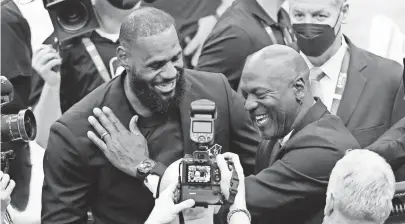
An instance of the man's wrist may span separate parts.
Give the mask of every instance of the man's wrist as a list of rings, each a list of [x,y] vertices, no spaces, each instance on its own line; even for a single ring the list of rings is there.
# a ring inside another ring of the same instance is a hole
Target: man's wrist
[[[152,193],[154,198],[158,197],[159,185],[161,177],[154,174],[149,174],[145,179],[144,184],[151,192]]]

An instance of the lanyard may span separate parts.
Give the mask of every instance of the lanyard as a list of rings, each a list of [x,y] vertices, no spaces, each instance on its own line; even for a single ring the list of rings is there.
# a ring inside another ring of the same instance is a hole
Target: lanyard
[[[111,78],[109,73],[102,60],[100,55],[97,50],[93,42],[88,38],[82,38],[82,42],[84,45],[91,58],[97,69],[102,79],[106,82],[110,81]]]
[[[282,34],[284,42],[285,43],[278,43],[278,42],[271,27],[268,25],[262,20],[260,20],[261,23],[264,28],[269,36],[273,44],[284,44],[290,46],[293,42],[294,44],[294,37],[286,26],[281,26],[280,24],[281,31],[282,29]]]
[[[342,98],[345,87],[347,80],[347,73],[349,65],[350,59],[350,54],[348,50],[349,49],[346,49],[344,57],[342,63],[341,69],[339,74],[338,79],[332,101],[331,111],[330,112],[334,115],[336,115],[340,102]]]

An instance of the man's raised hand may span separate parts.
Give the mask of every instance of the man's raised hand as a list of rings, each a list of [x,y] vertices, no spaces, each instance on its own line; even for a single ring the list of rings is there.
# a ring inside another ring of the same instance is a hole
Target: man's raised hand
[[[95,130],[97,132],[89,131],[87,132],[87,136],[94,144],[100,148],[110,162],[116,167],[122,171],[134,177],[136,176],[137,168],[138,165],[149,156],[148,151],[147,141],[141,133],[137,126],[138,116],[136,115],[132,118],[129,124],[129,130],[125,127],[108,107],[103,107],[102,110],[98,108],[94,108],[93,112],[95,116],[89,116],[88,120]]]

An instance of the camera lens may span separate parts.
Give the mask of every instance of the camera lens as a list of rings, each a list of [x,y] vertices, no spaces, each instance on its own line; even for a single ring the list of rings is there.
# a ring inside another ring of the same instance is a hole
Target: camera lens
[[[70,0],[62,3],[62,5],[58,8],[57,13],[58,15],[57,20],[58,22],[65,31],[70,32],[76,32],[85,27],[89,20],[89,12],[85,4],[80,1],[76,0]]]
[[[37,130],[36,122],[35,117],[31,110],[21,110],[18,114],[4,115],[1,116],[1,142],[7,142],[21,139],[25,141],[31,141],[35,139]]]

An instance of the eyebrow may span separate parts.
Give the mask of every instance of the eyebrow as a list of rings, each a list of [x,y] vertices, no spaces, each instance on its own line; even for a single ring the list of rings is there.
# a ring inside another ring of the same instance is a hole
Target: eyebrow
[[[160,58],[155,60],[154,61],[152,57],[152,59],[148,59],[146,65],[148,67],[154,64],[158,64],[165,63],[171,60],[173,57],[169,59],[160,59]],[[174,57],[181,55],[182,51],[180,49],[177,54]]]

